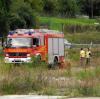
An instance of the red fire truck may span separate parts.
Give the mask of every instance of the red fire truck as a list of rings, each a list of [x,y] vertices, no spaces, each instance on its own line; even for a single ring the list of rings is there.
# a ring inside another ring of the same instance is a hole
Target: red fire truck
[[[31,57],[33,56],[37,57],[39,56],[41,60],[45,61],[49,64],[60,63],[64,61],[64,34],[62,32],[54,31],[56,30],[40,29],[18,29],[14,31],[10,31],[7,37],[7,41],[6,45],[4,49],[5,57],[5,63],[27,63],[31,62]]]

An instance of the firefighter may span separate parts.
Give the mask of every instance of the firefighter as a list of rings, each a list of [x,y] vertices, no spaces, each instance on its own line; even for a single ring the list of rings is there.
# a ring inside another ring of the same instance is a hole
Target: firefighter
[[[85,52],[83,48],[81,48],[80,53],[80,65],[83,66],[84,66],[85,62],[84,64],[85,60]]]
[[[87,48],[86,53],[86,65],[90,65],[90,61],[92,54],[91,56],[91,52],[89,48]]]

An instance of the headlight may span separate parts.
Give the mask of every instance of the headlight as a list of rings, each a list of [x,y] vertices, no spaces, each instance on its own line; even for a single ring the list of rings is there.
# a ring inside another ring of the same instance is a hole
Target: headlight
[[[30,54],[27,54],[27,57],[30,57]]]
[[[6,57],[10,56],[8,55],[10,54],[6,54]]]
[[[5,62],[9,62],[9,58],[7,56],[5,59]]]

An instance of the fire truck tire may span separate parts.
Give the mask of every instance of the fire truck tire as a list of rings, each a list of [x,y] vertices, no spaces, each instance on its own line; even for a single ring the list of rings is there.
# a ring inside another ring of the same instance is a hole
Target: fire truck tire
[[[54,69],[58,68],[58,57],[56,55],[52,64],[48,64],[48,68],[50,69]]]
[[[58,57],[56,56],[55,56],[54,61],[53,65],[54,63],[54,68],[58,67]]]
[[[35,63],[38,63],[36,64],[41,63],[41,56],[39,54],[36,58]]]
[[[52,68],[52,64],[48,64],[48,69],[51,69]]]
[[[40,63],[41,61],[41,56],[39,55],[38,54],[37,58]]]

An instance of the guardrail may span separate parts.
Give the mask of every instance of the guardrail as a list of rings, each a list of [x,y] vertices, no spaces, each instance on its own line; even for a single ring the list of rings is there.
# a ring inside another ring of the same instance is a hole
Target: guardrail
[[[68,45],[70,44],[65,44],[65,48],[77,48],[86,47],[93,48],[98,47],[96,48],[100,47],[100,44],[83,44],[71,43],[73,44]]]

